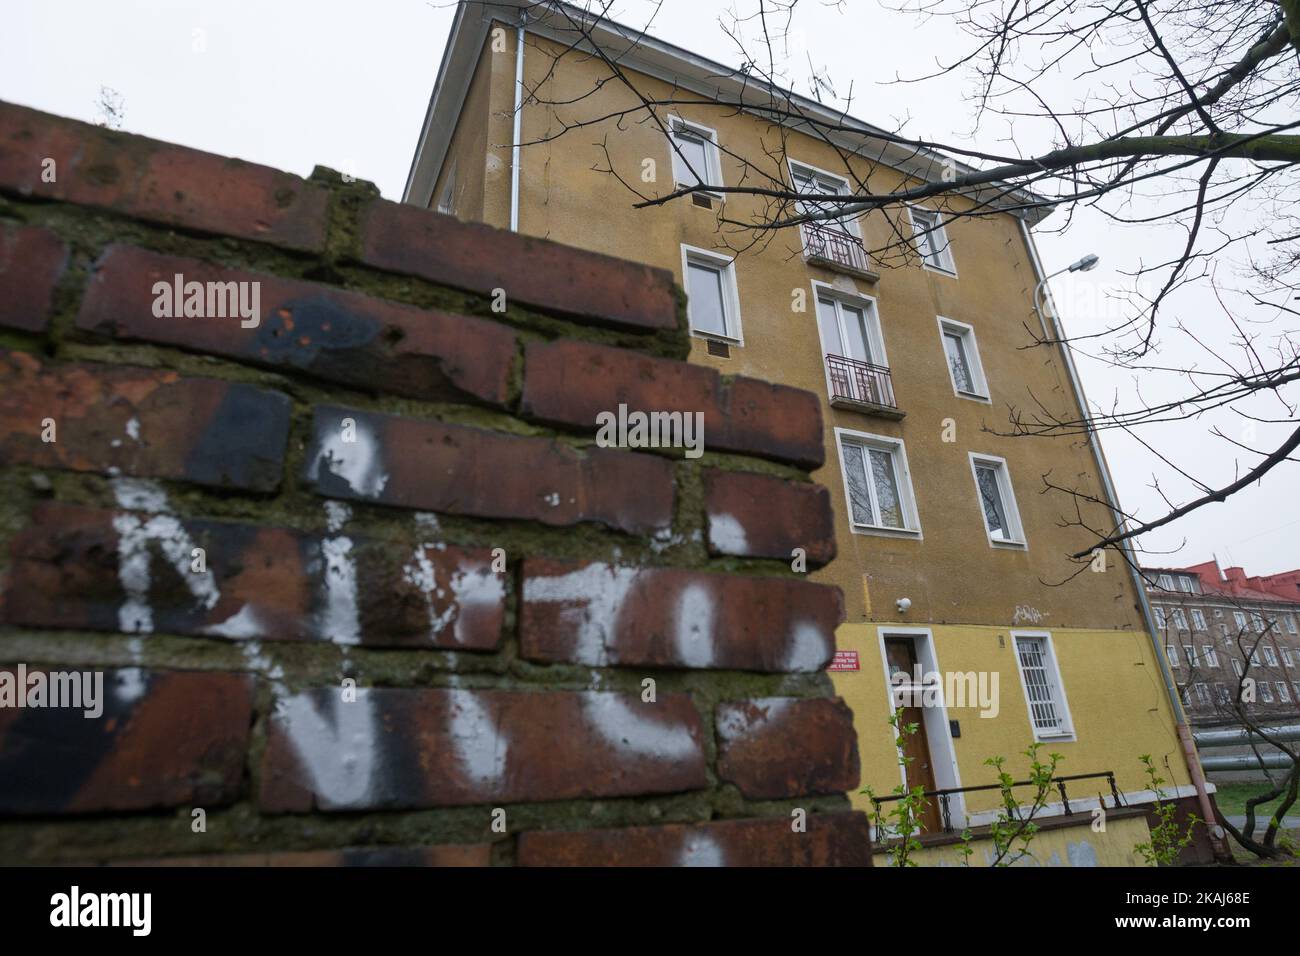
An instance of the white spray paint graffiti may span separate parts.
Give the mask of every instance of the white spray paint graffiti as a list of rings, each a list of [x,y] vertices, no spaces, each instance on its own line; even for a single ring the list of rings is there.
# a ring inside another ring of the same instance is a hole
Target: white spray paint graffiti
[[[827,634],[819,627],[811,622],[805,620],[797,622],[794,626],[783,665],[786,670],[798,672],[810,672],[818,670],[824,665],[831,652],[831,643]]]
[[[505,778],[510,743],[494,723],[488,710],[475,692],[468,690],[450,690],[450,715],[448,731],[458,758],[468,777],[475,783],[497,793]]]
[[[724,852],[722,848],[712,836],[704,833],[694,833],[688,831],[678,854],[676,862],[679,867],[721,867],[726,865]]]
[[[716,608],[714,600],[708,589],[702,583],[693,583],[683,590],[679,598],[676,619],[676,645],[682,661],[688,666],[696,668],[708,668],[714,663],[715,651],[713,640]]]
[[[785,698],[762,698],[749,701],[749,706],[733,707],[727,709],[718,724],[718,730],[723,737],[729,740],[741,739],[751,734],[760,726],[780,720],[790,704],[790,700]]]
[[[668,725],[647,716],[648,710],[638,713],[631,699],[619,694],[586,692],[582,694],[582,708],[585,721],[609,744],[619,750],[628,750],[642,757],[666,761],[677,761],[690,758],[699,752],[699,746],[685,724]]]
[[[729,514],[709,514],[709,542],[716,550],[726,554],[747,555],[749,551],[746,533],[741,523]]]
[[[318,433],[319,447],[308,471],[311,480],[320,480],[323,471],[343,479],[354,493],[362,497],[373,498],[380,495],[390,477],[384,470],[379,444],[368,423],[358,418],[351,441],[345,440],[341,420],[332,427],[322,427]]]
[[[112,524],[118,535],[118,573],[126,598],[119,610],[119,629],[126,633],[152,633],[154,625],[149,596],[152,583],[150,542],[155,542],[200,606],[207,611],[216,605],[220,596],[213,576],[209,571],[197,572],[191,571],[191,553],[195,544],[176,516],[170,515],[165,493],[153,483],[130,479],[114,478],[112,482],[118,504],[129,511],[114,513]],[[148,517],[128,512],[132,509],[156,512]]]
[[[318,709],[314,695],[305,693],[279,699],[276,708],[276,715],[309,778],[313,792],[327,805],[338,808],[365,807],[372,796],[379,769],[376,720],[373,692],[365,688],[358,688],[355,701],[345,702],[337,692],[324,695],[329,702],[325,708],[332,715],[328,720]]]
[[[577,635],[574,657],[578,662],[591,666],[605,666],[609,663],[608,642],[616,632],[617,619],[625,600],[639,573],[635,568],[612,566],[595,563],[556,577],[529,579],[525,585],[525,601],[563,604],[560,620],[576,629]]]
[[[318,626],[322,634],[335,643],[349,645],[359,644],[361,639],[356,565],[351,553],[354,542],[345,535],[322,539],[321,552],[324,562],[322,584],[325,591],[323,603],[318,613]]]

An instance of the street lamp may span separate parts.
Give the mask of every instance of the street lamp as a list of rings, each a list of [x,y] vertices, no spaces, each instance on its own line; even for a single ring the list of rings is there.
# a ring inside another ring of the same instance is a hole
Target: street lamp
[[[1065,272],[1082,272],[1091,271],[1101,261],[1097,254],[1088,254],[1077,261],[1064,268],[1041,279],[1035,287],[1033,298],[1033,304],[1042,324],[1047,325],[1043,317],[1040,304],[1040,295],[1046,283],[1052,278]],[[1061,333],[1054,314],[1053,319],[1053,326],[1059,339]]]

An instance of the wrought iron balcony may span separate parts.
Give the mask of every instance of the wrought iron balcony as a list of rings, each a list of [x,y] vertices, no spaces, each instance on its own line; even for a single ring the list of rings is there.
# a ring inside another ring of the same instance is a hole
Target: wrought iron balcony
[[[893,418],[902,418],[905,414],[897,408],[892,383],[892,377],[889,368],[842,356],[828,354],[825,358],[830,384],[830,401],[833,406],[850,408]]]
[[[816,222],[803,223],[804,252],[807,259],[850,271],[871,278],[877,278],[877,274],[870,269],[861,239],[843,228]]]

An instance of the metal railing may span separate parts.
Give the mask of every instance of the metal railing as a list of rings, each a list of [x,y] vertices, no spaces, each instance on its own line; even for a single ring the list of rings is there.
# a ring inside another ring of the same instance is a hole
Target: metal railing
[[[889,368],[842,356],[827,354],[825,358],[830,380],[831,402],[837,399],[897,409],[892,384],[892,378]]]
[[[1051,783],[1055,784],[1060,795],[1065,816],[1073,816],[1073,811],[1069,802],[1065,784],[1074,781],[1103,778],[1107,779],[1114,803],[1114,808],[1124,806],[1123,798],[1118,790],[1112,770],[1100,772],[1053,777]],[[924,792],[922,796],[926,799],[939,798],[943,829],[944,833],[953,833],[949,797],[956,794],[996,790],[1002,790],[1001,784],[982,785]],[[870,798],[878,812],[882,803],[904,799],[905,793],[887,796]],[[1012,787],[1036,786],[1032,780],[1012,783]],[[1099,793],[1099,798],[1104,808],[1104,802]]]
[[[811,222],[803,224],[804,248],[806,257],[830,262],[863,272],[869,271],[865,250],[861,239],[841,227],[830,226],[820,223]]]

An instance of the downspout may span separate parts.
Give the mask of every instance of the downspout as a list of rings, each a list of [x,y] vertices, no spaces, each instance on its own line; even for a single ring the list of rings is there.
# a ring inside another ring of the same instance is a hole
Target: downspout
[[[1184,760],[1196,791],[1203,818],[1208,827],[1217,857],[1230,860],[1230,851],[1224,842],[1221,828],[1217,825],[1202,769],[1176,686],[1157,635],[1159,631],[1155,626],[1154,617],[1135,557],[1126,540],[1118,545],[1129,556],[1127,561],[1155,658],[1159,666],[1176,725],[1176,732],[1183,751]],[[1059,342],[1070,384],[1081,413],[1089,426],[1088,437],[1111,512],[1117,528],[1123,528],[1127,523],[1118,509],[1118,499],[1099,440],[1091,426],[1090,412],[1070,349],[1065,341],[1050,288],[1044,283],[1044,300],[1051,313],[1052,331],[1048,330],[1040,311],[1040,320],[1044,321],[1044,333]],[[1038,281],[1045,275],[1031,231],[1024,219],[1019,219],[1020,226]]]
[[[516,69],[514,94],[510,210],[510,230],[518,233],[519,225],[521,145],[522,131],[522,110],[524,95],[523,79],[524,75],[524,48],[526,13],[521,11],[519,25],[517,29]]]

